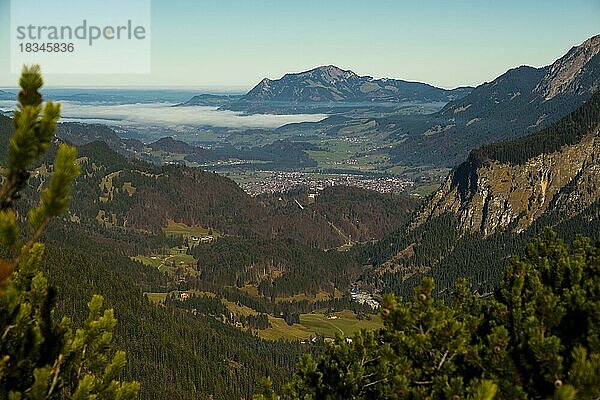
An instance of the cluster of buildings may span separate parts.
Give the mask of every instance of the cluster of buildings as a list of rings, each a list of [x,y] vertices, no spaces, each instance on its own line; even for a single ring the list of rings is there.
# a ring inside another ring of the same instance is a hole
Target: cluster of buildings
[[[214,237],[212,235],[204,236],[198,236],[192,235],[188,237],[189,245],[192,246],[200,244],[209,243],[210,243],[214,241]]]
[[[381,297],[380,295],[371,293],[365,290],[360,289],[356,287],[352,288],[350,293],[352,301],[354,301],[360,304],[365,304],[369,305],[372,309],[377,309],[380,307]]]
[[[346,174],[316,175],[314,173],[293,171],[272,171],[268,172],[266,177],[263,176],[266,171],[262,171],[261,179],[251,179],[239,184],[245,191],[251,195],[267,194],[287,191],[301,187],[305,187],[311,192],[317,192],[321,191],[327,187],[336,186],[350,186],[362,188],[384,193],[392,193],[396,194],[404,192],[415,184],[413,181],[396,177],[372,177],[360,175]]]

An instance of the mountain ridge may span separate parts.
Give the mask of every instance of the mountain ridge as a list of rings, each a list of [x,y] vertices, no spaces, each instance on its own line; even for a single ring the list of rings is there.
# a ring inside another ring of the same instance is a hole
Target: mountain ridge
[[[586,103],[551,127],[515,140],[483,147],[471,153],[468,159],[452,171],[413,224],[413,228],[433,218],[449,212],[457,215],[461,232],[478,232],[487,237],[501,229],[509,229],[518,233],[523,231],[544,213],[559,208],[565,217],[575,215],[600,198],[600,146],[600,92],[596,92]]]
[[[451,292],[457,278],[467,278],[473,290],[488,293],[496,289],[511,256],[521,254],[523,246],[550,226],[565,240],[573,240],[578,233],[596,239],[600,228],[600,92],[596,92],[587,102],[554,124],[524,137],[484,146],[471,152],[467,159],[452,170],[442,185],[422,205],[405,229],[399,230],[377,242],[356,249],[360,259],[371,266],[370,271],[362,276],[362,280],[388,291],[410,296],[412,288],[425,276],[433,277],[441,295]]]
[[[463,161],[468,154],[469,150],[490,143],[513,139],[536,131],[552,124],[587,101],[600,86],[600,34],[569,50],[551,65],[539,68],[524,66],[511,69],[492,81],[480,85],[463,98],[449,102],[442,110],[432,115],[421,117],[414,121],[406,120],[412,133],[388,151],[394,162],[421,165],[442,165],[451,167]]]
[[[350,70],[345,70],[333,65],[327,65],[296,73],[287,73],[280,78],[273,80],[265,78],[246,94],[241,101],[251,102],[264,101],[288,102],[378,102],[423,101],[448,101],[464,95],[473,88],[467,87],[462,87],[450,90],[438,88],[425,83],[386,78],[376,79],[370,76],[360,76]]]
[[[0,90],[0,100],[14,100],[16,97],[16,95],[12,93],[7,92],[2,90]]]
[[[582,94],[582,87],[577,84],[576,80],[586,73],[585,67],[600,51],[600,34],[588,39],[580,45],[572,47],[563,57],[553,63],[549,68],[548,74],[544,78],[535,88],[534,92],[538,93],[544,97],[544,100],[549,100],[561,93],[570,92]],[[586,89],[594,92],[599,88],[597,83],[593,86]]]

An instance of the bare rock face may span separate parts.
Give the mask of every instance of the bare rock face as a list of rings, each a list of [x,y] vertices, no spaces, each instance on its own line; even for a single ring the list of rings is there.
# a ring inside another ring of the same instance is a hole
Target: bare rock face
[[[522,232],[544,213],[550,210],[557,210],[566,217],[575,215],[600,198],[600,126],[576,144],[562,147],[559,151],[534,157],[520,165],[507,164],[496,161],[486,161],[480,165],[472,160],[465,162],[449,175],[442,187],[437,191],[428,206],[423,210],[415,221],[413,227],[444,213],[449,212],[459,215],[459,228],[463,233],[480,231],[485,237],[501,229],[510,229],[516,232]]]
[[[542,96],[545,100],[549,100],[562,93],[584,94],[581,92],[588,91],[593,92],[598,89],[600,75],[598,68],[600,62],[598,54],[600,51],[600,35],[597,35],[583,42],[580,46],[574,47],[565,55],[552,64],[549,71],[536,87],[533,91]],[[594,82],[581,82],[591,78]],[[595,80],[591,77],[595,75]]]

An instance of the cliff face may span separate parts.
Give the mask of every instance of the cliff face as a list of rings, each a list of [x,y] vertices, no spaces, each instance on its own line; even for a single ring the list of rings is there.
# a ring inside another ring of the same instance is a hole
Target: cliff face
[[[551,210],[560,211],[561,216],[568,217],[575,215],[600,197],[600,126],[597,127],[576,144],[563,147],[558,151],[533,157],[523,164],[511,164],[488,160],[480,163],[472,157],[453,171],[414,222],[413,227],[418,226],[429,219],[447,212],[458,214],[460,232],[481,232],[485,237],[500,229],[510,229],[516,232],[521,232],[544,213]]]
[[[599,81],[598,70],[600,63],[600,58],[596,57],[600,52],[600,35],[596,35],[583,43],[579,46],[573,48],[564,56],[552,64],[547,74],[540,82],[534,90],[534,92],[542,96],[545,100],[549,100],[561,93],[567,93],[581,95],[587,92],[592,93],[598,89]]]

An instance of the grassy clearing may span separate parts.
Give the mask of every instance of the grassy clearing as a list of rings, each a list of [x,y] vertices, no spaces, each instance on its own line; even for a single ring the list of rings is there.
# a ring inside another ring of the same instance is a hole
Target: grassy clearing
[[[379,316],[372,316],[371,320],[358,320],[351,311],[346,310],[332,314],[333,318],[329,318],[322,314],[302,314],[300,317],[300,324],[308,330],[321,334],[327,337],[333,337],[338,333],[347,337],[352,335],[362,329],[376,329],[383,326]]]
[[[260,337],[267,340],[276,340],[280,339],[295,340],[304,340],[316,336],[315,333],[298,324],[290,326],[281,318],[277,318],[269,315],[268,317],[271,328],[264,330],[260,330],[257,332]],[[259,314],[258,312],[248,307],[231,302],[224,299],[223,302],[231,312],[237,315],[242,315],[246,316]]]
[[[251,285],[247,285],[240,289],[239,290],[248,294],[255,297],[260,297],[258,292],[258,288],[255,286]]]
[[[183,264],[187,265],[192,266],[196,265],[197,261],[193,256],[186,254],[187,250],[187,247],[178,248],[180,247],[170,248],[171,255],[167,259],[171,261],[175,265],[179,265]]]
[[[162,230],[168,235],[180,235],[185,237],[190,236],[197,236],[199,237],[208,236],[209,232],[209,229],[201,227],[188,226],[187,224],[179,223],[169,220],[166,227]]]
[[[138,261],[144,264],[144,265],[152,267],[157,268],[162,264],[162,258],[159,256],[136,256],[131,258],[134,259],[132,260]]]
[[[301,314],[300,319],[300,324],[289,325],[282,319],[269,316],[269,321],[273,327],[268,329],[259,331],[258,335],[262,338],[269,340],[287,339],[288,340],[305,340],[320,335],[331,338],[335,337],[338,333],[346,337],[350,337],[355,333],[362,329],[374,329],[381,328],[383,325],[379,316],[372,316],[370,320],[358,320],[352,311],[346,310],[332,314],[333,319],[325,317],[325,314],[318,313],[308,314]]]
[[[319,292],[315,295],[298,294],[293,296],[281,297],[276,298],[276,302],[291,302],[306,301],[310,302],[319,301],[329,300],[333,298],[340,298],[342,294],[339,290],[336,289],[333,295],[323,291]]]
[[[131,257],[133,260],[141,262],[145,265],[156,269],[170,276],[181,274],[188,276],[197,276],[197,271],[196,269],[197,261],[193,256],[186,254],[187,248],[186,246],[171,248],[168,255],[151,255],[149,256],[143,255]]]
[[[361,329],[375,329],[383,327],[380,316],[372,316],[370,320],[358,320],[355,314],[349,310],[345,310],[331,314],[328,318],[323,312],[317,312],[309,314],[300,314],[300,324],[288,325],[282,318],[278,318],[270,315],[268,317],[271,327],[267,329],[256,331],[259,337],[268,340],[277,340],[281,339],[290,340],[306,340],[320,335],[332,338],[339,334],[349,337]],[[246,316],[259,314],[258,312],[246,306],[242,305],[223,299],[223,303],[233,314]],[[146,293],[150,301],[158,304],[163,302],[169,293]],[[188,291],[187,294],[200,296],[215,297],[215,293],[198,291]]]
[[[291,340],[304,340],[321,335],[328,337],[334,337],[338,333],[348,337],[362,329],[376,329],[382,327],[381,318],[377,315],[371,316],[371,320],[358,320],[355,314],[349,310],[345,310],[331,314],[333,318],[329,318],[322,312],[318,312],[300,315],[300,324],[288,325],[282,318],[278,318],[271,316],[267,316],[272,327],[257,332],[262,339],[273,340],[284,339]],[[248,307],[225,300],[222,301],[232,313],[245,316],[258,314],[258,312]]]
[[[155,293],[147,292],[145,293],[149,300],[154,303],[160,303],[164,302],[166,298],[169,293]]]
[[[237,304],[233,302],[223,299],[222,301],[229,310],[233,313],[237,315],[249,316],[250,315],[255,315],[259,314],[258,312],[246,306]]]
[[[269,316],[269,321],[271,325],[271,328],[258,331],[259,338],[260,337],[267,340],[277,340],[281,339],[292,340],[305,340],[316,336],[316,334],[299,324],[289,325],[282,319]]]
[[[168,295],[172,293],[177,293],[178,295],[183,292],[174,291],[172,292],[145,292],[146,295],[151,302],[156,303],[163,303]],[[217,296],[213,293],[209,292],[197,291],[186,291],[190,296],[195,295],[199,297],[208,297],[213,298]]]

